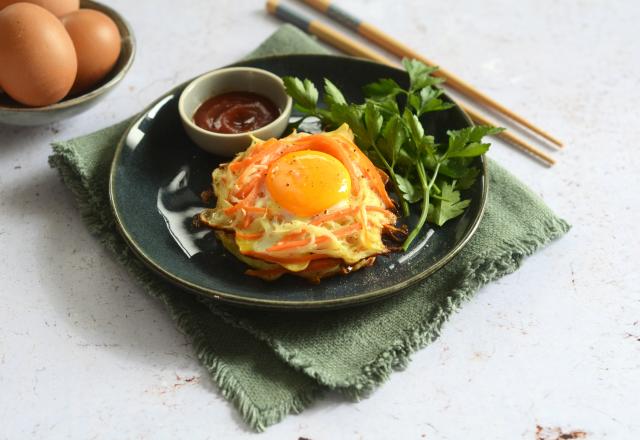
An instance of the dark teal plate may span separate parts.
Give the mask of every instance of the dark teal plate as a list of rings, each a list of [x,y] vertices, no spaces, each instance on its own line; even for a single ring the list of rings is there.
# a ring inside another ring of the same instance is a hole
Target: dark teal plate
[[[396,253],[378,258],[375,265],[348,275],[329,278],[316,285],[294,277],[284,277],[274,282],[267,282],[245,275],[246,266],[224,250],[210,231],[197,231],[191,225],[192,216],[204,208],[198,194],[210,187],[210,173],[223,159],[204,152],[191,142],[183,130],[177,108],[178,99],[185,85],[181,85],[162,97],[141,114],[125,133],[117,148],[110,175],[110,197],[117,224],[124,238],[139,257],[152,269],[180,287],[219,300],[243,305],[290,309],[313,309],[351,305],[379,299],[402,290],[434,273],[459,252],[475,231],[481,218],[487,195],[487,179],[484,158],[476,159],[483,173],[465,196],[473,201],[462,216],[435,230],[425,229],[406,253]],[[361,86],[385,76],[406,85],[408,79],[405,72],[386,66],[362,60],[333,56],[295,55],[259,59],[236,64],[266,69],[281,76],[290,75],[309,78],[319,85],[325,76],[343,90],[348,100],[362,101]],[[458,129],[471,125],[470,120],[458,107],[432,114],[424,123],[426,130],[441,140],[449,129]]]

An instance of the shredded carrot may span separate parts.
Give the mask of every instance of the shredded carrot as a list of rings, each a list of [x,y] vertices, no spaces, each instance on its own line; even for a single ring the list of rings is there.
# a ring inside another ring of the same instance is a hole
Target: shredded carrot
[[[225,214],[230,215],[240,210],[244,211],[244,216],[242,219],[241,229],[247,229],[251,224],[253,220],[253,216],[250,214],[257,214],[266,215],[268,211],[267,208],[261,207],[252,206],[248,204],[251,200],[252,197],[248,197],[240,202],[225,210]]]
[[[312,239],[308,238],[306,239],[298,240],[282,241],[266,249],[267,252],[273,252],[291,249],[304,246],[310,243]]]
[[[261,182],[264,176],[258,175],[248,182],[245,183],[239,190],[234,192],[234,195],[239,198],[244,198],[248,196]]]
[[[230,207],[225,209],[224,212],[225,214],[230,215],[241,209],[244,205],[243,201],[240,202],[235,204]]]
[[[310,242],[310,238],[302,239],[308,233],[305,231],[296,231],[298,232],[293,232],[286,235],[273,246],[265,250],[268,251],[275,251],[287,249],[300,246],[297,244],[290,244],[295,243],[304,242],[302,246],[307,244]]]
[[[236,184],[239,188],[234,194],[241,196],[244,194],[248,193],[247,187],[254,187],[266,177],[266,172],[259,173],[253,176],[249,181],[245,182],[252,170],[251,165],[259,164],[264,161],[262,159],[271,157],[269,153],[273,153],[277,156],[277,152],[286,149],[286,144],[282,143],[278,146],[279,141],[275,139],[271,139],[260,144],[260,148],[254,149],[252,154],[238,162],[235,162],[239,165],[234,166],[232,170],[242,171],[236,180]],[[271,159],[270,159],[264,163],[270,163]]]
[[[319,225],[331,220],[335,220],[341,218],[354,214],[358,208],[356,207],[354,208],[348,208],[331,213],[320,215],[315,216],[311,222],[312,225]]]
[[[316,238],[316,244],[321,244],[326,242],[329,241],[329,236],[325,235],[324,235]]]
[[[262,207],[250,206],[246,206],[242,208],[245,211],[249,213],[260,214],[266,214],[267,212],[267,208]]]
[[[390,207],[394,206],[393,200],[389,196],[385,188],[385,183],[381,175],[381,172],[357,146],[343,138],[340,138],[337,142],[347,149],[354,152],[357,162],[364,173],[372,184],[374,189],[383,200],[386,206]]]
[[[225,214],[230,215],[241,209],[245,208],[245,207],[250,205],[254,201],[257,196],[257,188],[254,188],[251,193],[250,193],[243,199],[241,201],[230,207],[225,209],[224,212]]]
[[[234,205],[230,207],[225,209],[224,212],[227,215],[231,215],[239,211],[243,211],[244,215],[241,227],[243,229],[247,229],[250,225],[253,219],[251,214],[266,215],[268,212],[267,208],[261,207],[251,206],[257,195],[257,188],[254,187],[250,194],[239,202]]]
[[[376,168],[379,175],[384,186],[385,185],[387,184],[389,180],[389,176],[386,172],[379,168]]]
[[[375,171],[372,173],[368,171],[365,172],[374,189],[378,194],[380,196],[386,207],[390,208],[395,206],[393,201],[388,194],[385,188],[385,185],[382,181],[379,174]],[[370,166],[375,167],[373,164]]]
[[[244,163],[245,159],[240,161],[230,163],[228,167],[231,172],[235,173],[241,169],[244,168],[245,164]]]
[[[266,178],[267,171],[263,171],[250,175],[250,171],[251,170],[247,169],[237,178],[235,185],[235,189],[232,194],[238,198],[243,198],[247,196],[253,189],[258,187]]]
[[[295,240],[303,238],[307,233],[306,231],[295,231],[297,232],[292,232],[286,235],[281,239],[284,241],[291,240]]]
[[[290,145],[275,139],[271,139],[261,144],[260,148],[254,149],[250,155],[238,162],[238,165],[233,167],[233,169],[239,171],[241,170],[248,171],[252,165],[263,164],[267,164],[273,162],[278,157],[282,155]],[[239,181],[243,178],[244,172],[239,176],[238,181]]]
[[[255,148],[253,148],[251,154],[244,159],[245,160],[249,161],[249,163],[256,163],[267,156],[268,154],[277,150],[278,149],[274,147],[280,143],[281,143],[279,139],[272,138],[260,144]]]
[[[249,165],[255,162],[266,155],[279,140],[272,138],[267,140],[253,148],[250,154],[246,156],[241,160],[232,162],[229,166],[230,170],[235,173],[245,168]]]
[[[264,232],[248,233],[244,233],[240,231],[235,231],[235,235],[237,239],[248,240],[256,240],[261,238],[264,234]]]

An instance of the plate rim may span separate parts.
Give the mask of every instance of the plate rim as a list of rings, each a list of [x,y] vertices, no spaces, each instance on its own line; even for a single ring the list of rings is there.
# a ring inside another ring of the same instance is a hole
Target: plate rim
[[[108,191],[110,207],[116,227],[128,246],[143,263],[156,273],[176,286],[217,301],[246,307],[287,310],[314,310],[362,305],[391,296],[433,275],[456,256],[470,240],[477,230],[485,212],[489,189],[489,179],[486,155],[479,156],[482,166],[482,178],[483,189],[478,214],[474,219],[469,229],[453,249],[429,268],[401,282],[388,287],[374,290],[348,297],[312,301],[298,300],[290,301],[250,298],[203,287],[181,278],[164,269],[142,250],[127,230],[120,216],[115,198],[115,176],[118,163],[128,135],[133,128],[159,103],[193,80],[192,78],[174,87],[159,97],[137,114],[125,130],[119,140],[110,166]],[[384,66],[405,73],[403,70],[365,59],[348,56],[339,56],[328,54],[293,54],[289,55],[273,55],[245,60],[213,69],[211,71],[255,61],[281,59],[296,57],[319,57],[349,59],[364,63]],[[444,95],[453,102],[469,126],[475,125],[471,119],[458,103],[445,93]]]

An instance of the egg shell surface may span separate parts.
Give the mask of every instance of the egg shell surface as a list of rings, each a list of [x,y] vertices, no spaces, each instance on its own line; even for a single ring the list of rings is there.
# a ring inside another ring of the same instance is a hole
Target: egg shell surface
[[[30,3],[43,7],[58,17],[62,16],[79,9],[79,0],[0,0],[0,10],[12,4],[23,2]]]
[[[0,87],[13,99],[27,106],[38,107],[53,104],[64,98],[70,90],[75,80],[77,69],[77,60],[73,42],[58,18],[46,9],[30,3],[16,3],[6,7],[0,11],[0,82]]]
[[[112,70],[118,59],[121,49],[121,37],[117,26],[110,17],[99,11],[90,9],[81,9],[60,18],[73,42],[77,56],[78,68],[76,79],[72,89],[72,93],[80,93],[89,90],[104,78]]]

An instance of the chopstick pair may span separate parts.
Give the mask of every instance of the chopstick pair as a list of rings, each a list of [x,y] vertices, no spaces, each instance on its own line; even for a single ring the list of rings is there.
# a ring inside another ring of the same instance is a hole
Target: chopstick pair
[[[278,0],[267,0],[267,8],[268,12],[316,36],[323,41],[337,48],[347,54],[372,60],[395,67],[402,68],[399,64],[359,43],[348,36],[316,20],[310,20],[284,5],[280,4]],[[398,55],[417,59],[425,62],[426,59],[390,37],[371,25],[361,22],[335,6],[326,0],[301,0],[331,17],[348,27],[356,30],[362,35]],[[497,135],[551,167],[556,162],[554,158],[510,132],[506,130]],[[469,90],[468,94],[486,105],[495,104],[492,108],[496,109],[503,109],[509,116],[514,114],[502,106],[453,75],[440,69],[441,74],[450,86],[451,77],[454,83],[458,85],[458,90],[463,92],[465,87]],[[488,125],[498,126],[498,123],[482,115],[468,106],[460,105],[465,112],[477,123]],[[528,128],[546,138],[559,146],[563,145],[558,140],[517,115],[512,118]],[[430,66],[434,64],[429,61]]]

